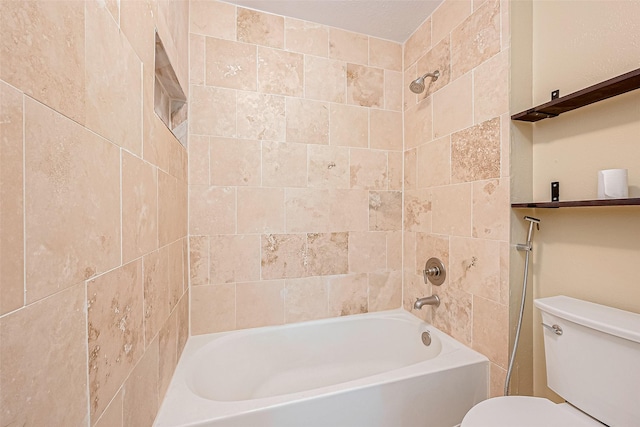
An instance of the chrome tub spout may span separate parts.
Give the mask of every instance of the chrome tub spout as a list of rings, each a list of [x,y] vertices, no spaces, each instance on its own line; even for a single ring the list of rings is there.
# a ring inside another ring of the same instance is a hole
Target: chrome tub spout
[[[440,305],[440,299],[437,295],[434,295],[430,296],[416,299],[416,300],[414,304],[414,309],[420,309],[425,305],[429,305],[437,307]]]

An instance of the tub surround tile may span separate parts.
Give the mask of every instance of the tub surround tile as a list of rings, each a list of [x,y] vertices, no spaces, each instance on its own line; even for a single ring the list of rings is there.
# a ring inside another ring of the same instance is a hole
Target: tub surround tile
[[[474,69],[474,123],[480,123],[487,120],[509,111],[509,51],[507,50],[496,55]]]
[[[158,339],[155,339],[147,349],[139,362],[135,367],[126,381],[123,386],[122,396],[123,400],[123,426],[131,427],[136,426],[147,426],[152,424],[159,408],[158,382],[159,370],[159,358]]]
[[[369,295],[368,308],[370,312],[395,309],[402,305],[402,271],[392,271],[394,272],[376,273],[369,273]]]
[[[169,312],[173,311],[184,291],[184,268],[183,263],[184,261],[183,246],[184,248],[183,239],[179,239],[168,246],[168,257],[169,267],[168,271],[169,289]]]
[[[238,92],[237,127],[237,137],[245,139],[280,141],[285,141],[286,124],[285,117],[285,99],[281,96],[248,92]]]
[[[285,323],[293,323],[320,319],[328,317],[328,286],[325,278],[321,277],[311,277],[300,279],[287,279],[285,282]]]
[[[410,83],[417,78],[417,64],[415,63],[404,70],[403,77],[402,91],[403,97],[403,112],[410,108],[416,105],[418,101],[417,95],[410,90]]]
[[[403,148],[403,142],[402,138],[403,132],[403,122],[401,112],[372,109],[370,111],[370,147],[376,149],[401,151]]]
[[[384,104],[384,72],[382,69],[364,66],[356,64],[347,63],[347,103],[367,107],[382,107]]]
[[[123,391],[121,388],[118,393],[109,404],[109,405],[94,425],[94,427],[123,427],[123,404],[122,395]]]
[[[329,28],[323,25],[311,22],[285,17],[285,49],[291,51],[322,57],[328,57],[328,46]]]
[[[190,234],[197,235],[233,234],[236,230],[236,192],[234,187],[212,187],[191,185],[189,193],[190,225]]]
[[[450,136],[446,136],[422,145],[417,148],[417,188],[427,188],[451,184],[451,149]]]
[[[26,282],[27,302],[32,302],[115,267],[120,263],[120,153],[117,147],[30,98],[25,99],[25,186]],[[92,230],[91,234],[86,233],[87,226]]]
[[[438,308],[433,309],[433,324],[444,332],[468,346],[472,346],[472,295],[466,292],[450,286],[441,286],[437,292],[442,302]]]
[[[387,158],[388,162],[387,166],[388,170],[388,189],[391,190],[403,191],[403,160],[404,156],[402,152],[389,151],[387,154]]]
[[[369,125],[368,112],[366,108],[336,104],[331,104],[330,111],[330,141],[331,145],[347,146],[354,147],[368,147],[369,141],[369,137],[368,133]]]
[[[500,177],[500,160],[501,154],[500,145],[500,117],[493,119],[464,130],[454,133],[451,137],[451,168],[452,182],[454,183],[483,180]]]
[[[224,87],[224,88],[255,91],[257,88],[257,67],[256,63],[257,59],[257,47],[251,44],[243,43],[221,39],[206,37],[205,46],[206,51],[205,55],[206,85],[211,86]]]
[[[419,232],[415,234],[415,264],[411,268],[414,274],[422,276],[425,264],[429,258],[435,257],[439,259],[443,262],[445,269],[448,273],[442,286],[445,286],[452,281],[450,270],[451,270],[450,261],[450,240],[449,236],[443,236]]]
[[[188,166],[188,184],[205,185],[210,185],[210,148],[209,137],[205,136],[189,135],[188,154],[189,163]]]
[[[384,70],[384,87],[385,109],[399,112],[403,110],[403,73],[394,71]]]
[[[368,64],[368,36],[361,34],[347,31],[333,27],[329,27],[329,58],[366,65]]]
[[[177,351],[178,329],[178,324],[177,319],[179,310],[174,310],[166,320],[164,325],[159,334],[158,339],[158,352],[161,356],[158,361],[157,372],[157,394],[158,402],[162,402],[170,383],[178,361]],[[147,353],[155,348],[152,347],[147,349]]]
[[[397,71],[402,71],[402,63],[403,57],[401,44],[373,37],[369,37],[369,64],[370,66],[382,68],[386,70]]]
[[[120,29],[143,64],[143,68],[153,74],[155,57],[155,22],[154,18],[158,13],[157,4],[150,0],[119,0],[120,6]]]
[[[287,143],[282,143],[267,141],[262,141],[262,185],[265,187],[305,187],[307,182],[307,147],[305,144]]]
[[[237,301],[236,305],[237,327],[240,329],[284,324],[284,280],[274,280],[249,283],[239,283],[236,285],[237,293]]]
[[[0,206],[0,252],[2,256],[0,260],[0,315],[14,310],[24,305],[24,204],[23,189],[24,181],[23,158],[24,154],[23,137],[23,95],[0,80],[0,148],[0,196],[3,202]]]
[[[387,154],[383,151],[376,151],[364,149],[350,149],[350,187],[375,190],[384,190],[388,188]]]
[[[427,18],[409,38],[404,45],[404,64],[405,68],[408,67],[414,63],[425,53],[431,48],[432,43],[431,39],[432,29],[432,18]]]
[[[90,416],[95,420],[101,414],[144,353],[143,304],[142,261],[137,260],[87,282],[89,373]]]
[[[304,59],[302,54],[301,54],[263,47],[258,48],[258,84],[260,92],[282,95],[299,97],[303,96],[304,84],[303,80],[304,70]]]
[[[386,232],[386,241],[387,263],[387,269],[399,271],[403,269],[402,251],[403,247],[402,242],[403,236],[403,232],[400,230],[396,231]]]
[[[306,98],[339,103],[344,103],[346,99],[346,62],[306,55],[304,56],[305,65],[305,73],[304,77],[305,93]]]
[[[206,87],[202,86],[192,85],[190,93],[190,106],[189,129],[191,133],[201,135],[234,137],[236,133],[236,91],[224,88]]]
[[[349,233],[343,232],[335,233],[311,233],[307,234],[307,251],[306,255],[307,267],[307,275],[314,276],[321,276],[341,274],[345,274],[349,271],[348,262]]]
[[[473,348],[485,355],[494,363],[503,369],[507,367],[508,363],[509,341],[509,312],[508,307],[481,297],[474,295],[473,300]]]
[[[497,302],[501,300],[500,265],[500,242],[483,239],[475,239],[451,237],[451,259],[448,279],[451,286],[461,289],[475,296],[479,296]]]
[[[433,42],[436,43],[449,35],[449,33],[457,27],[471,14],[473,6],[471,0],[446,0],[432,13],[432,32]]]
[[[8,425],[88,425],[87,408],[88,404],[86,362],[87,352],[86,339],[85,296],[84,285],[77,285],[0,318],[0,356],[2,363],[0,374],[0,406],[2,410],[2,423]]]
[[[425,284],[422,275],[418,275],[414,274],[413,269],[403,271],[404,287],[402,307],[416,316],[432,324],[433,307],[426,306],[421,309],[415,309],[414,306],[415,300],[432,294],[432,286],[429,284]]]
[[[436,123],[434,123],[435,113],[434,111],[435,105],[430,97],[423,100],[418,104],[405,111],[404,122],[405,148],[410,149],[418,146],[426,142],[431,141],[433,133]]]
[[[236,283],[231,284],[211,285],[193,287],[191,301],[191,333],[194,335],[227,331],[236,329],[236,313],[235,309],[236,299]]]
[[[212,235],[210,238],[210,279],[212,284],[217,284],[237,282],[256,281],[260,279],[260,236],[256,235]]]
[[[329,295],[328,306],[329,316],[333,317],[364,313],[369,312],[367,295],[368,285],[368,278],[366,273],[361,274],[327,277]]]
[[[261,182],[260,170],[262,145],[259,141],[225,138],[217,138],[210,138],[209,150],[206,154],[206,158],[210,167],[210,179],[202,183],[218,186],[258,186]],[[198,160],[190,158],[190,162]]]
[[[285,199],[284,194],[285,190],[281,188],[245,188],[237,188],[237,230],[239,234],[256,233],[281,233],[285,231],[284,220],[284,201]]]
[[[349,149],[345,147],[311,145],[308,148],[308,187],[323,188],[330,188],[334,189],[341,188],[346,189],[350,187],[349,176]]]
[[[381,232],[349,232],[349,273],[364,273],[387,270],[387,252],[379,250],[386,246],[387,233]]]
[[[329,104],[325,102],[321,102],[299,98],[286,97],[286,141],[311,144],[329,145]]]
[[[187,207],[188,199],[186,182],[181,181],[159,170],[158,171],[158,238],[160,247],[166,245],[186,235],[187,233]]]
[[[190,318],[189,314],[190,294],[189,290],[187,289],[178,303],[177,312],[177,347],[176,351],[178,360],[180,358],[190,334],[189,326]]]
[[[63,2],[31,1],[27,2],[3,1],[0,5],[0,26],[4,34],[0,41],[0,78],[21,91],[80,123],[85,123],[85,7],[84,2]]]
[[[191,33],[189,42],[190,56],[189,75],[190,79],[189,83],[192,85],[204,85],[206,78],[206,37]]]
[[[402,192],[396,191],[370,191],[369,196],[369,231],[389,231],[400,230],[402,226]]]
[[[471,237],[472,189],[472,184],[460,184],[441,187],[435,187],[431,189],[432,195],[432,233]]]
[[[329,214],[329,222],[333,230],[338,231],[368,231],[368,219],[369,215],[368,208],[369,196],[367,190],[351,189],[330,189],[328,198]]]
[[[411,190],[415,190],[417,187],[417,148],[407,150],[403,152],[404,161],[404,170],[403,174],[404,184],[404,188],[405,192]]]
[[[472,75],[469,73],[454,81],[434,94],[433,97],[433,138],[439,138],[468,127],[473,124],[473,118]]]
[[[432,73],[437,70],[440,74],[437,80],[427,77],[425,80],[425,89],[423,93],[416,96],[421,100],[429,96],[449,84],[451,79],[450,54],[450,42],[448,36],[438,43],[423,56],[418,60],[416,70],[418,76],[422,76],[428,73]]]
[[[508,227],[510,211],[509,206],[509,181],[506,179],[497,180],[479,181],[473,183],[472,228],[472,233],[473,237],[505,241],[509,241],[509,231]]]
[[[307,189],[286,189],[285,202],[286,232],[299,232],[312,231],[319,232],[326,231],[329,227],[329,215],[330,209],[328,203],[330,194],[328,189],[320,189],[311,188]]]
[[[417,265],[416,246],[416,232],[403,232],[403,270],[409,271],[413,274],[415,271]]]
[[[506,370],[498,366],[494,363],[490,363],[490,398],[495,397],[499,397],[504,395],[504,386],[506,379]],[[517,377],[517,370],[514,374],[514,384],[518,384]],[[515,389],[514,392],[518,392]]]
[[[165,320],[169,314],[169,295],[170,291],[169,276],[169,254],[168,247],[164,247],[143,257],[144,315],[144,333],[146,346],[150,344],[160,330]]]
[[[414,231],[431,232],[433,215],[433,198],[431,190],[405,190],[404,197],[404,231]]]
[[[237,37],[238,41],[276,48],[280,49],[284,49],[284,17],[237,7]]]
[[[216,1],[204,0],[193,0],[189,2],[190,32],[207,36],[230,40],[236,40],[236,29],[237,25],[236,16],[236,6],[231,4]]]

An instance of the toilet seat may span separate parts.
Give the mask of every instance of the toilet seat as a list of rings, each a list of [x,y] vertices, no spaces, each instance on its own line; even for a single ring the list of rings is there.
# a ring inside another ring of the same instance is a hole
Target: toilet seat
[[[506,396],[486,400],[473,407],[465,416],[460,427],[565,427],[569,426],[576,427],[603,427],[604,425],[573,407],[567,404],[556,404],[547,399],[542,398],[519,396]]]

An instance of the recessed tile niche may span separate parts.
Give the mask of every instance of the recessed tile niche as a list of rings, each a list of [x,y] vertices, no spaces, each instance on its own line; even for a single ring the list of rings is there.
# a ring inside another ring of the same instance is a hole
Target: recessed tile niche
[[[163,44],[157,32],[156,31],[155,65],[154,111],[172,132],[177,139],[186,147],[187,139],[188,107],[186,97],[168,57]]]

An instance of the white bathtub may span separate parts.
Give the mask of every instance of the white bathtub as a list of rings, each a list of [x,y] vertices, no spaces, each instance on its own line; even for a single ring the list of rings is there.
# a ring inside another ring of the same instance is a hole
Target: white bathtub
[[[466,347],[435,328],[402,309],[280,326],[196,336],[189,338],[155,422],[155,427],[184,426],[239,427],[451,427],[458,425],[471,407],[488,397],[489,362],[484,356]],[[423,344],[421,335],[428,330],[433,340],[428,347]]]

